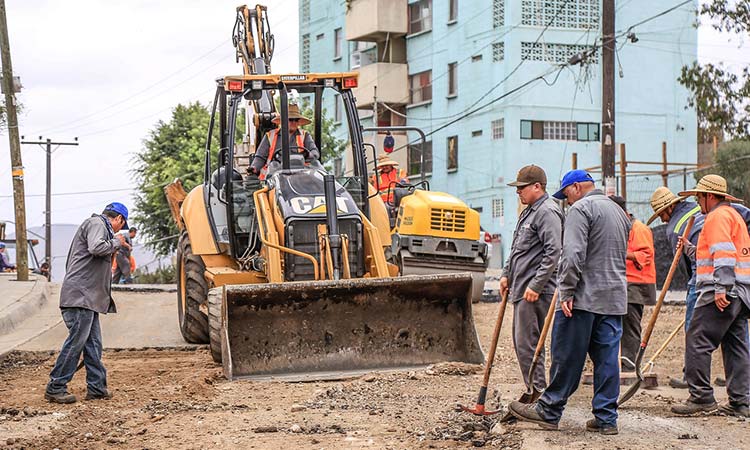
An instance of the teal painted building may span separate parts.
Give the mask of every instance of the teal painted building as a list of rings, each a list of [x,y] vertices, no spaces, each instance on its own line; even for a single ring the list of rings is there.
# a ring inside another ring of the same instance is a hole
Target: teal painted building
[[[484,229],[501,235],[506,253],[520,208],[514,188],[506,186],[524,164],[537,164],[548,172],[548,192],[555,190],[563,173],[571,167],[574,153],[580,169],[601,164],[601,65],[598,51],[586,63],[557,70],[559,64],[601,42],[601,4],[596,0],[299,0],[300,72],[360,71],[360,84],[356,93],[363,126],[371,126],[376,112],[379,124],[420,126],[429,135],[424,164],[432,189],[450,192],[480,211]],[[696,163],[697,123],[695,111],[687,108],[688,92],[676,82],[682,66],[697,59],[696,1],[631,29],[633,37],[622,36],[617,42],[616,111],[616,142],[625,144],[627,161],[662,162],[662,146],[665,141],[669,163]],[[643,220],[648,218],[650,193],[663,182],[661,175],[642,172],[661,170],[661,166],[628,163],[627,190],[629,209]],[[628,28],[674,5],[644,0],[620,0],[616,2],[616,30],[626,35]],[[415,146],[398,149],[416,136],[397,136],[395,158],[419,180],[419,149]],[[667,180],[674,191],[694,182],[676,170]],[[341,113],[335,98],[327,98],[324,105],[330,117]],[[366,140],[381,148],[383,136],[367,136]],[[515,92],[524,83],[545,73],[545,78]]]

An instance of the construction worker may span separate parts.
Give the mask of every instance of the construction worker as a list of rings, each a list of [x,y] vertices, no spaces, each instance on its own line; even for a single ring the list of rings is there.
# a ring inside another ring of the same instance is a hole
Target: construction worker
[[[729,401],[719,409],[724,413],[735,416],[750,417],[750,341],[748,337],[748,319],[750,315],[750,237],[745,219],[728,203],[742,201],[728,194],[726,180],[719,175],[705,175],[694,189],[679,193],[683,196],[695,195],[705,219],[695,252],[697,269],[696,288],[698,297],[690,326],[687,331],[685,369],[690,397],[684,404],[672,406],[672,412],[683,415],[715,411],[717,407],[710,381],[711,355],[721,344]]]
[[[0,272],[11,271],[16,270],[16,265],[11,264],[6,253],[6,244],[0,241]]]
[[[510,256],[503,269],[500,281],[501,295],[509,294],[508,301],[514,305],[513,326],[513,342],[522,375],[527,388],[532,387],[538,392],[543,391],[546,385],[544,353],[541,354],[532,379],[529,379],[529,371],[543,324],[557,284],[556,275],[562,244],[563,215],[559,206],[546,192],[547,177],[543,169],[533,164],[520,169],[515,180],[507,185],[515,187],[520,202],[527,207],[521,212],[514,232]]]
[[[383,154],[378,157],[377,166],[378,179],[377,184],[373,176],[372,185],[377,187],[383,200],[387,206],[391,207],[395,206],[394,201],[394,191],[397,183],[407,183],[406,171],[398,169],[398,162],[391,160],[387,154]]]
[[[132,275],[134,263],[132,252],[132,240],[137,236],[137,230],[135,227],[131,227],[127,234],[119,233],[116,237],[121,240],[122,245],[118,251],[113,262],[113,283],[117,284],[121,283],[125,284],[129,284],[133,282]]]
[[[510,404],[509,411],[519,420],[533,422],[546,429],[557,429],[567,400],[578,388],[587,354],[594,363],[594,397],[592,401],[592,411],[595,417],[587,422],[585,430],[610,435],[617,434],[617,402],[619,394],[619,349],[622,330],[622,317],[627,313],[626,256],[630,221],[620,208],[606,196],[602,190],[596,189],[593,178],[585,170],[571,170],[562,178],[561,189],[552,196],[559,199],[566,198],[571,206],[566,215],[562,250],[558,271],[559,308],[555,313],[552,333],[550,382],[536,403],[527,404],[515,401]]]
[[[311,135],[306,131],[300,127],[312,123],[309,119],[303,116],[300,112],[299,106],[295,104],[290,104],[288,109],[288,121],[290,149],[291,154],[298,153],[303,154],[306,160],[316,161],[320,159],[320,154]],[[279,136],[281,129],[280,127],[266,133],[257,148],[253,159],[248,171],[254,175],[258,175],[261,179],[265,179],[268,171],[269,165],[274,161],[274,157],[281,149],[281,140]],[[277,124],[280,124],[280,116],[278,114],[272,121]]]
[[[623,333],[621,343],[621,369],[626,372],[635,372],[635,360],[640,345],[641,335],[641,324],[644,306],[656,305],[656,280],[655,251],[651,229],[627,211],[625,199],[619,196],[609,196],[613,201],[618,204],[629,217],[632,227],[629,234],[627,246],[626,268],[627,290],[627,314],[623,319]]]
[[[102,351],[102,338],[98,314],[115,313],[117,308],[111,295],[111,260],[122,244],[114,235],[127,226],[128,210],[122,203],[113,202],[107,205],[101,215],[94,214],[80,225],[71,244],[66,265],[66,272],[60,292],[60,309],[69,333],[61,348],[45,391],[45,400],[56,403],[73,403],[77,401],[76,396],[68,392],[67,385],[75,375],[82,352],[86,370],[87,400],[108,399],[112,397],[107,388],[106,370],[101,361]]]

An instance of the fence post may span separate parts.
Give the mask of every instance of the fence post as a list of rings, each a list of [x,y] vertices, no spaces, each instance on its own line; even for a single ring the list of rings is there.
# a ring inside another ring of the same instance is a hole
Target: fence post
[[[668,173],[667,150],[667,144],[664,140],[662,143],[662,168],[663,166],[662,176],[663,186],[668,187]]]
[[[627,170],[626,149],[625,144],[621,142],[620,147],[620,196],[627,201]]]
[[[577,152],[573,152],[572,155],[572,169],[575,170],[577,169],[578,165],[578,157]]]

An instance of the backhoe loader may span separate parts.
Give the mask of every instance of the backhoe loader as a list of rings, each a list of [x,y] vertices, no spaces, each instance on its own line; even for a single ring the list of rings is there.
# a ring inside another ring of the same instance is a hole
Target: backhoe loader
[[[387,212],[381,198],[368,182],[367,161],[352,88],[358,87],[358,73],[269,74],[272,41],[263,6],[239,7],[235,43],[246,68],[244,75],[219,78],[206,143],[203,182],[186,194],[178,180],[164,189],[181,233],[178,246],[178,313],[183,337],[190,342],[209,342],[213,359],[222,364],[226,378],[250,377],[256,379],[308,380],[337,378],[374,370],[408,369],[443,361],[483,362],[483,358],[473,322],[470,303],[472,280],[469,274],[426,275],[397,277],[398,267],[387,262],[383,249],[391,239]],[[289,138],[288,117],[290,90],[311,100],[314,112],[314,141],[323,156],[327,150],[321,146],[322,99],[325,94],[335,95],[342,103],[354,168],[350,176],[335,178],[317,160],[306,160]],[[251,174],[241,173],[235,138],[239,111],[245,108],[247,133],[251,147],[277,124],[272,120],[279,115],[281,148],[268,163],[266,178],[262,181]],[[211,145],[218,134],[219,148]],[[278,94],[279,112],[273,98]]]

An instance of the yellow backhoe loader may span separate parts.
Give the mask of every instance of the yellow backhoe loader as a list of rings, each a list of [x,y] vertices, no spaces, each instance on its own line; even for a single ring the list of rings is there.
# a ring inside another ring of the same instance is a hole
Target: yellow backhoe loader
[[[291,74],[269,74],[273,42],[263,7],[238,8],[235,43],[245,66],[245,74],[218,79],[205,153],[204,182],[186,194],[178,180],[164,189],[181,233],[178,248],[178,306],[180,329],[188,342],[209,342],[213,359],[222,363],[227,378],[303,380],[337,378],[367,371],[411,368],[443,361],[483,362],[471,312],[471,275],[463,273],[396,277],[398,266],[388,263],[383,250],[391,238],[388,215],[382,199],[368,182],[366,154],[352,89],[358,85],[357,73]],[[322,96],[333,95],[341,102],[354,166],[351,175],[335,178],[316,160],[306,160],[289,138],[288,112],[290,91],[311,100],[315,116],[313,138],[322,155],[328,150],[321,145]],[[277,126],[273,119],[279,115],[281,148],[268,163],[265,181],[241,172],[235,137],[240,109],[245,108],[250,146],[254,146],[266,132]],[[279,96],[279,112],[274,105],[274,95]],[[218,134],[219,148],[211,145]]]

